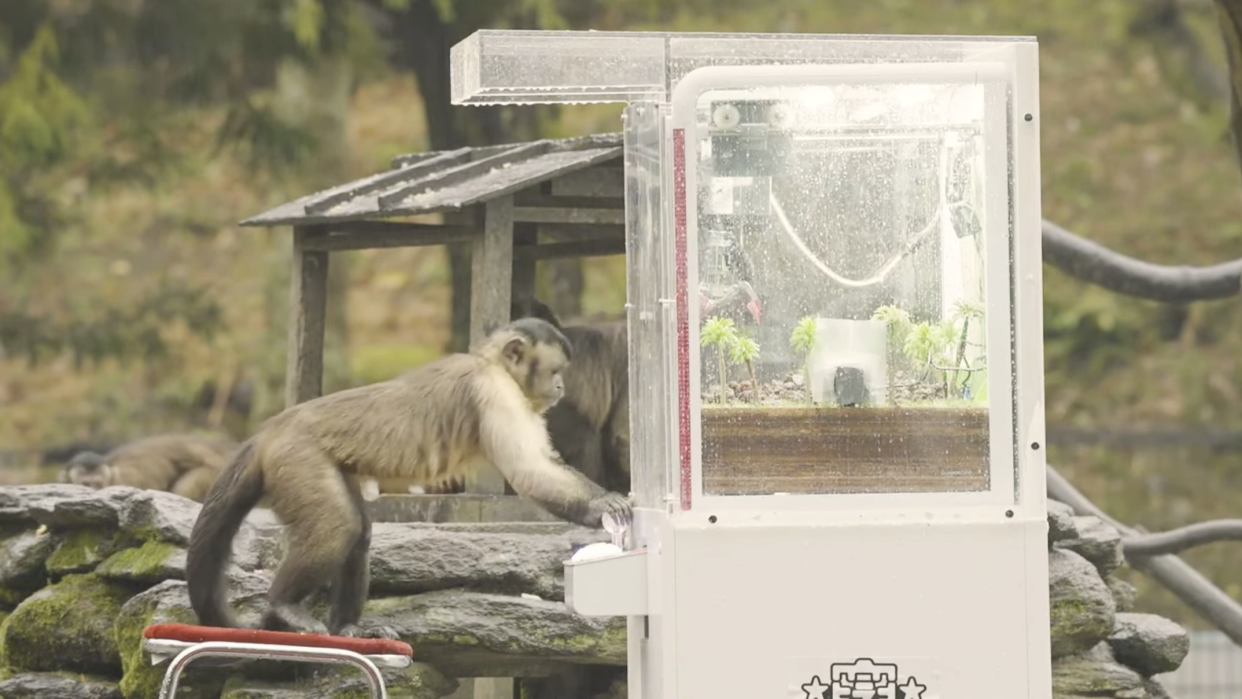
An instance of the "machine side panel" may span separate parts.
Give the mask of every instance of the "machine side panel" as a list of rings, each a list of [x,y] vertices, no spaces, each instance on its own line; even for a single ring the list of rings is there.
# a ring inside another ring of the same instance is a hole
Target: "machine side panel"
[[[801,686],[818,679],[828,685],[835,670],[842,679],[853,665],[895,666],[898,686],[913,680],[926,688],[922,697],[992,697],[1052,699],[1047,677],[1032,677],[1048,669],[1028,667],[1028,646],[1048,647],[1047,587],[1033,591],[1035,574],[1046,570],[1046,545],[1030,548],[1029,541],[1046,542],[1046,520],[981,525],[915,524],[869,527],[701,527],[677,529],[676,542],[678,699],[712,699],[754,697],[807,697]],[[771,591],[769,599],[754,599],[755,591]]]

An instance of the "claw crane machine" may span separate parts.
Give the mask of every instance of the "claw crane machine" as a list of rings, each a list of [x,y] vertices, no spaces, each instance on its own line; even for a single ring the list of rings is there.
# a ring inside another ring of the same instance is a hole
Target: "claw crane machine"
[[[1051,699],[1042,355],[1038,52],[1033,38],[482,30],[451,49],[453,104],[623,103],[633,525],[566,562],[566,603],[580,614],[628,617],[629,696],[644,699]]]

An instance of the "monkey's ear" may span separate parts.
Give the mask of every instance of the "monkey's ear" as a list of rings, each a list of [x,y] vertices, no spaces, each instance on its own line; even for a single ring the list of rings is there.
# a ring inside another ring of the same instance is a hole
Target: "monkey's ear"
[[[562,329],[561,321],[547,304],[542,302],[536,298],[532,298],[530,314],[534,317],[547,321],[559,330]]]
[[[510,320],[516,320],[530,316],[531,304],[529,298],[525,296],[517,296],[511,299],[510,316]]]
[[[522,295],[513,299],[511,303],[511,318],[515,320],[521,318],[535,318],[546,321],[558,329],[562,329],[560,320],[547,304],[532,296]]]
[[[68,474],[70,468],[66,467],[61,469],[57,476],[57,482],[62,483],[69,483],[69,478]]]
[[[521,363],[525,355],[528,342],[526,338],[520,335],[512,338],[504,344],[503,354],[507,359],[515,363]]]

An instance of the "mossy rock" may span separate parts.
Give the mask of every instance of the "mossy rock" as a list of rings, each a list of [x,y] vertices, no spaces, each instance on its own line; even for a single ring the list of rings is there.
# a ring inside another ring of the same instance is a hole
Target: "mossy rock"
[[[0,609],[10,611],[18,605],[23,600],[29,596],[29,592],[19,589],[4,586],[0,586]]]
[[[55,672],[53,673],[22,673],[0,678],[0,696],[4,699],[121,699],[122,696],[115,682],[109,679],[93,677],[67,672]]]
[[[1093,565],[1077,553],[1055,547],[1049,554],[1049,577],[1051,650],[1053,659],[1085,652],[1109,636],[1115,624],[1116,604],[1110,590]]]
[[[1060,698],[1069,696],[1116,697],[1142,697],[1147,696],[1143,689],[1143,677],[1132,669],[1116,662],[1106,642],[1102,643],[1085,653],[1058,659],[1052,662],[1052,683],[1055,697]]]
[[[1115,576],[1110,575],[1104,580],[1113,596],[1116,606],[1117,612],[1122,613],[1134,611],[1137,594],[1136,588],[1128,582]]]
[[[252,679],[239,674],[230,678],[223,686],[220,699],[298,699],[308,696],[306,689],[297,684],[274,682]]]
[[[73,574],[36,593],[22,602],[0,625],[0,655],[7,667],[35,672],[73,671],[110,677],[120,675],[121,661],[113,631],[113,621],[134,591],[131,587],[105,580],[93,574]]]
[[[160,583],[133,597],[116,613],[113,629],[123,674],[120,683],[120,688],[126,699],[157,699],[167,664],[153,665],[143,646],[143,630],[152,624],[175,623],[194,624],[198,621],[189,605],[185,581],[169,580]],[[215,699],[219,694],[228,674],[213,666],[211,658],[194,662],[182,674],[179,683],[178,699]]]
[[[57,544],[56,538],[44,529],[27,528],[23,529],[6,528],[0,535],[4,537],[0,545],[0,604],[10,610],[27,597],[47,584],[46,562]]]
[[[123,546],[117,542],[117,531],[113,529],[98,529],[84,528],[70,531],[62,538],[46,562],[47,571],[55,579],[69,574],[89,572],[108,557]]]
[[[168,579],[185,579],[185,550],[169,543],[155,540],[148,540],[140,547],[121,550],[111,555],[96,567],[96,573],[103,577],[149,585],[153,585]]]
[[[587,617],[573,613],[563,603],[512,596],[457,590],[446,590],[405,597],[371,598],[364,608],[363,619],[368,623],[387,626],[396,630],[401,638],[414,647],[415,657],[457,677],[509,677],[538,676],[570,664],[608,665],[623,666],[626,661],[626,623],[623,617]]]
[[[455,692],[460,683],[455,679],[447,677],[429,664],[416,662],[403,669],[381,669],[390,699],[439,699]],[[348,668],[337,668],[334,672],[321,675],[318,686],[325,694],[330,691],[330,696],[352,699],[367,699],[371,696],[368,681],[359,671]]]

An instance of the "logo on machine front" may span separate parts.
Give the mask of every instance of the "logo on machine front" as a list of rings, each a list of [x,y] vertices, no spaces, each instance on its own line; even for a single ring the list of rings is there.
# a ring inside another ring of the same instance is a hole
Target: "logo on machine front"
[[[905,677],[903,682],[896,664],[878,664],[869,658],[860,658],[851,663],[833,663],[826,684],[819,675],[812,677],[809,683],[800,685],[806,699],[922,699],[926,686],[922,685],[912,676]]]

